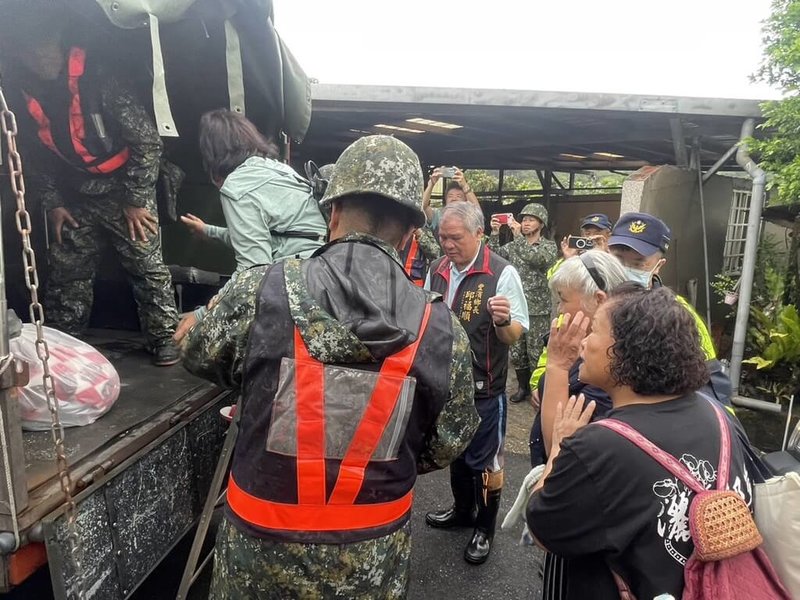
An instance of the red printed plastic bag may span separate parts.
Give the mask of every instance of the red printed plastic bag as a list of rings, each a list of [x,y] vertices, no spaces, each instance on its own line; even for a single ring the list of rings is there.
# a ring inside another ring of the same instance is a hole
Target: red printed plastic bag
[[[49,366],[53,378],[61,423],[65,427],[89,425],[109,410],[119,396],[120,384],[118,373],[111,363],[95,348],[73,337],[54,329],[43,327],[44,335],[50,353]],[[10,340],[11,351],[15,356],[28,362],[30,366],[30,380],[27,386],[19,390],[19,401],[23,429],[32,431],[49,430],[51,420],[42,381],[42,366],[36,352],[36,327],[31,324],[24,324],[21,335]]]

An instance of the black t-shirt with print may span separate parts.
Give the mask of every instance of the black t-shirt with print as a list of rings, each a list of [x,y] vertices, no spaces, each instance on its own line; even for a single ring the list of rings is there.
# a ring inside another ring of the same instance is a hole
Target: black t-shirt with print
[[[606,565],[610,565],[628,584],[637,598],[653,598],[666,592],[680,598],[683,587],[683,568],[693,549],[689,530],[688,513],[689,501],[693,495],[687,487],[631,442],[607,428],[591,424],[562,442],[562,448],[543,489],[533,496],[528,506],[527,521],[534,536],[551,552],[570,559],[560,598],[581,599],[585,598],[618,600],[619,594]],[[719,425],[714,410],[708,401],[694,393],[674,400],[655,404],[632,405],[612,410],[607,416],[626,423],[679,460],[708,488],[715,488],[720,447]],[[728,485],[751,504],[752,487],[745,470],[745,457],[739,440],[731,426],[731,470]]]

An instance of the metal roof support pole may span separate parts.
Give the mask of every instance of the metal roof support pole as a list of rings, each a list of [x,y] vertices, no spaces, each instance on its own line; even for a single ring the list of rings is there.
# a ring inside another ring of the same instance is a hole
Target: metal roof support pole
[[[706,304],[706,320],[707,326],[710,331],[711,325],[711,306],[710,283],[710,272],[708,252],[708,239],[706,214],[703,189],[700,142],[698,138],[695,142],[693,149],[694,166],[697,172],[698,184],[699,200],[701,212],[701,219],[703,248],[704,264],[704,285]]]
[[[702,180],[704,185],[733,155],[738,149],[739,144],[738,142],[732,146],[726,152],[720,159],[711,166],[707,172],[703,175]]]
[[[676,165],[680,167],[687,167],[689,162],[689,157],[685,141],[682,122],[680,117],[674,117],[670,119],[670,126],[675,155]]]
[[[498,201],[502,204],[503,194],[504,180],[505,170],[500,168],[498,178]]]
[[[750,156],[746,143],[740,143],[736,155],[736,161],[749,175],[753,181],[742,268],[732,350],[730,375],[733,396],[738,395],[741,371],[748,321],[754,274],[758,249],[761,217],[764,201],[766,174],[754,161]],[[742,124],[741,137],[742,142],[753,135],[754,128],[754,119],[750,118]]]
[[[553,172],[550,170],[546,170],[544,174],[543,189],[543,197],[546,209],[547,209],[548,213],[552,213],[551,199],[552,179]]]

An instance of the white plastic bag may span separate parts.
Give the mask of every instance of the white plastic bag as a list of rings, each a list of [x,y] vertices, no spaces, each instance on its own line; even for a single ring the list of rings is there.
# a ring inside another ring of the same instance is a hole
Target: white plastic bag
[[[60,422],[65,427],[88,425],[107,412],[117,399],[120,391],[120,380],[115,368],[98,350],[88,344],[57,330],[43,327],[50,355],[49,364],[59,405]],[[36,351],[36,326],[24,323],[21,335],[10,340],[10,349],[15,356],[28,362],[30,366],[30,380],[27,386],[19,390],[19,402],[23,429],[31,431],[49,430],[51,420],[42,381],[42,366]]]
[[[763,548],[770,560],[782,582],[793,598],[800,598],[800,475],[792,472],[785,475],[771,478],[764,483],[755,484],[755,521],[764,539]]]

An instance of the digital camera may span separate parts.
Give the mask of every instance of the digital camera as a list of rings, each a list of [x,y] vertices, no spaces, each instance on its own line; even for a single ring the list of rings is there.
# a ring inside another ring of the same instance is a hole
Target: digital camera
[[[590,250],[594,248],[594,240],[590,238],[586,237],[574,236],[568,236],[568,247],[579,250]]]

